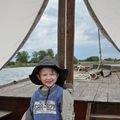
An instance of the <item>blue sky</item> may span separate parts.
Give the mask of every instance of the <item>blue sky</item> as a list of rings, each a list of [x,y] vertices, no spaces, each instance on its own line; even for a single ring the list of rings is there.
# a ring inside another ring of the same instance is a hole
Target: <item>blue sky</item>
[[[79,59],[85,59],[90,56],[99,56],[98,39],[98,34],[97,32],[98,30],[94,22],[90,16],[83,1],[84,0],[76,0],[75,20],[75,37],[74,52],[74,56],[75,56]],[[57,22],[58,10],[57,12],[58,6],[58,0],[49,0],[49,2],[39,22],[27,41],[20,51],[24,51],[22,50],[28,51],[29,55],[30,54],[35,51],[44,50],[51,48],[53,49],[55,54],[57,53]],[[120,60],[120,53],[114,48],[112,44],[101,35],[102,54],[102,57],[105,58],[119,58]]]

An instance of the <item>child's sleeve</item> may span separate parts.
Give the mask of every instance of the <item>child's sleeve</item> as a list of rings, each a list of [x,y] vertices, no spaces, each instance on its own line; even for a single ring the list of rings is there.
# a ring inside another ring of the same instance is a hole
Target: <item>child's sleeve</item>
[[[69,89],[64,89],[63,92],[62,107],[62,114],[61,112],[62,116],[62,120],[74,120],[74,102],[73,98],[72,91],[67,90]]]
[[[21,120],[33,120],[33,118],[31,114],[29,107],[26,112],[24,114]]]

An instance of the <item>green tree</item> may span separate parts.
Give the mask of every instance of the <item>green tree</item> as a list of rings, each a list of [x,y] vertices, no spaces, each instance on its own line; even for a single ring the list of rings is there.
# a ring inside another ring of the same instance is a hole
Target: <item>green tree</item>
[[[107,58],[103,60],[109,61],[113,61],[113,59],[111,58]]]
[[[38,59],[39,61],[43,59],[46,55],[46,51],[42,50],[38,52]]]
[[[46,54],[46,55],[52,57],[50,58],[54,58],[54,53],[52,49],[47,49]]]
[[[37,52],[36,51],[32,53],[32,57],[30,61],[30,62],[37,63],[42,59],[45,57],[54,58],[54,53],[52,49],[47,49],[46,51],[42,50],[41,50]]]
[[[85,60],[88,61],[99,61],[99,57],[97,56],[90,56],[92,57],[89,57]]]
[[[19,52],[17,53],[15,59],[16,57],[16,62],[25,63],[29,62],[28,61],[29,56],[27,51],[21,51],[23,52]]]
[[[38,63],[39,61],[39,57],[38,59],[39,56],[38,51],[37,53],[36,51],[32,53],[32,57],[30,61],[30,62],[34,63]]]

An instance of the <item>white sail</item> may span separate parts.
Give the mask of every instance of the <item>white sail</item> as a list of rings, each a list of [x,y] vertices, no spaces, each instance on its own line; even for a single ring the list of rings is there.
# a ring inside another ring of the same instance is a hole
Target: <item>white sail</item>
[[[48,2],[48,0],[1,0],[0,3],[0,67],[1,69],[6,62],[7,64],[7,60],[8,62],[16,52],[16,51],[20,49],[20,48],[23,44],[28,38],[30,34],[35,27],[35,26],[39,20]]]
[[[101,31],[106,38],[113,44],[116,49],[120,52],[120,0],[84,0],[85,3],[87,7],[90,14]]]

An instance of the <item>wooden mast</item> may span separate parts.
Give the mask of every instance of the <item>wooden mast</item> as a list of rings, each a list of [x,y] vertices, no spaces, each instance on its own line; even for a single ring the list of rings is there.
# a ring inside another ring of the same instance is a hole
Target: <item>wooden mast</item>
[[[60,64],[61,67],[66,68],[67,68],[69,72],[68,73],[67,83],[72,83],[73,85],[73,66],[74,50],[74,24],[75,4],[75,0],[59,0],[59,6],[58,23],[58,60]]]
[[[60,67],[65,68],[65,0],[59,0],[58,7],[58,59],[60,66]]]
[[[73,83],[73,67],[74,61],[73,63],[74,55],[74,18],[75,14],[74,16],[75,12],[74,13],[75,9],[75,0],[66,0],[68,1],[67,4],[67,21],[66,25],[67,24],[66,39],[66,67],[69,71],[68,78],[67,77],[67,82],[74,84]]]

